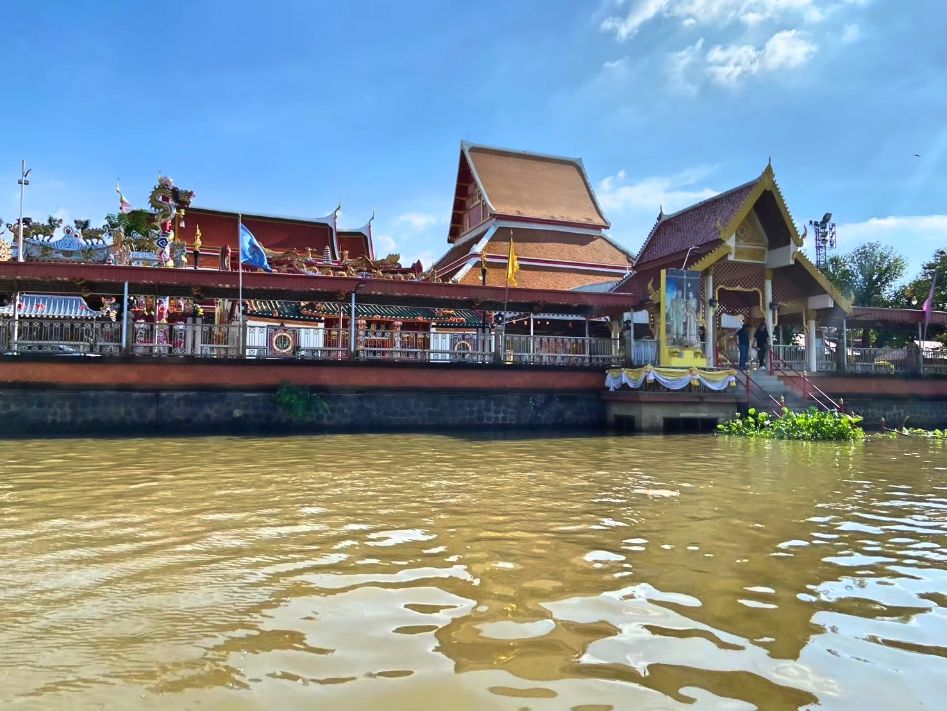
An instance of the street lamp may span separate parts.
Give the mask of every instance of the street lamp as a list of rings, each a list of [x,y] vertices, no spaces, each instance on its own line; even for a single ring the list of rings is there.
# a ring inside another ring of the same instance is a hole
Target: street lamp
[[[28,176],[30,175],[32,169],[26,169],[25,160],[21,160],[21,178],[17,181],[20,188],[19,215],[18,228],[18,261],[21,262],[25,261],[23,241],[23,208],[25,187],[29,184]]]

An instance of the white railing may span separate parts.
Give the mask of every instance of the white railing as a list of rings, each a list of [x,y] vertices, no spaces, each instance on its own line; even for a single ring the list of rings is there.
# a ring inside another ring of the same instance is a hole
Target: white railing
[[[550,336],[506,335],[504,339],[504,347],[503,360],[508,363],[522,363],[546,365],[619,365],[622,359],[619,339]]]
[[[807,356],[805,347],[793,344],[775,344],[772,348],[773,358],[777,365],[783,367],[787,367],[800,372],[808,370],[807,363]]]

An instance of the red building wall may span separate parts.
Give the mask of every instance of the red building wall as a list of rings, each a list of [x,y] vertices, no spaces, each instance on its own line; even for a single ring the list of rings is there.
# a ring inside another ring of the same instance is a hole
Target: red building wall
[[[332,250],[335,259],[331,226],[323,223],[245,216],[242,221],[264,248],[279,251],[295,249],[302,250],[311,249],[314,256],[321,255],[327,244]],[[193,243],[195,231],[199,225],[202,235],[202,245],[206,248],[220,248],[228,244],[236,253],[238,221],[236,214],[207,211],[200,208],[192,208],[186,212],[184,227],[180,228],[178,237],[189,245]]]

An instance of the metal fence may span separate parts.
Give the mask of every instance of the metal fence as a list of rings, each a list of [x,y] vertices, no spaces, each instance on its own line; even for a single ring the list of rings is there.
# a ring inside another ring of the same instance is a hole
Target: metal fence
[[[491,363],[495,362],[574,366],[608,366],[622,364],[620,341],[605,338],[511,335],[504,336],[502,353],[495,352],[501,336],[486,329],[448,332],[392,330],[369,328],[356,330],[353,352],[349,329],[255,325],[165,324],[135,322],[128,324],[124,355],[141,358],[290,358],[310,360],[345,360],[349,359],[432,362]],[[55,355],[123,355],[121,324],[117,322],[32,320],[19,319],[15,351]],[[0,353],[14,350],[12,320],[0,320]]]
[[[621,364],[622,360],[620,341],[616,339],[552,336],[506,335],[504,339],[503,360],[508,363],[523,363],[547,365],[595,365],[608,366]]]

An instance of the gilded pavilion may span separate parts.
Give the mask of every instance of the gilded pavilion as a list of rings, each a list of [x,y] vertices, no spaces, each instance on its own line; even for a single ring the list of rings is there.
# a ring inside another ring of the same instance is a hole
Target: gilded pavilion
[[[708,364],[718,364],[718,354],[726,351],[721,324],[725,314],[748,320],[755,326],[765,322],[771,341],[781,325],[791,326],[806,333],[808,370],[816,370],[817,327],[835,322],[852,312],[852,305],[827,279],[802,250],[804,237],[797,230],[775,178],[772,165],[768,164],[759,176],[743,184],[671,214],[661,211],[637,258],[634,271],[615,286],[612,291],[631,295],[631,308],[645,308],[653,313],[661,269],[685,269],[700,272],[703,293],[704,319],[704,350]]]

